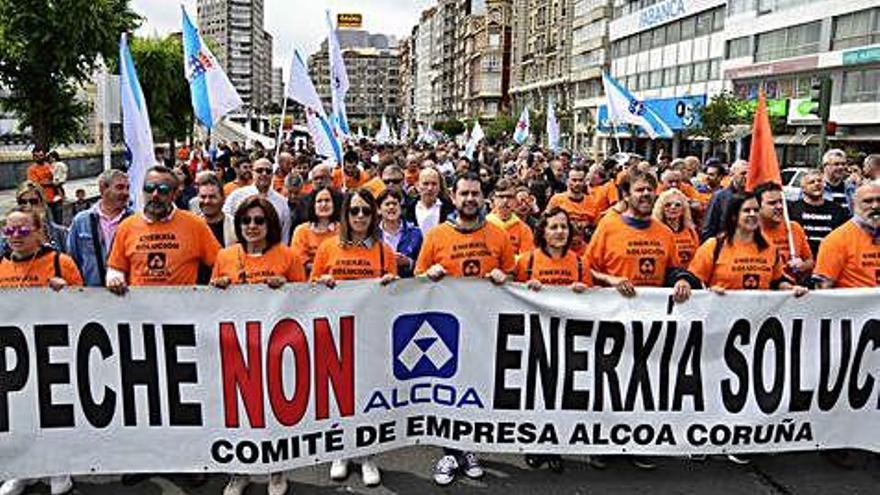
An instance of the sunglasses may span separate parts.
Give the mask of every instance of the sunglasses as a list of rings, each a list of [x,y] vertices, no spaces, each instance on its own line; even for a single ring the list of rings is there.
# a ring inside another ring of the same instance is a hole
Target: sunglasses
[[[252,217],[247,215],[241,217],[241,225],[248,225],[253,224],[257,226],[263,226],[266,222],[266,217],[262,216],[256,216]]]
[[[24,226],[8,226],[3,229],[4,236],[9,237],[26,237],[31,234],[35,230],[30,227]]]
[[[679,208],[683,206],[681,202],[669,202],[664,205],[666,207],[675,207]]]
[[[262,175],[267,175],[272,173],[272,169],[270,168],[256,168],[252,170],[254,173]]]
[[[143,192],[149,195],[157,192],[161,195],[167,195],[172,192],[172,188],[170,185],[163,183],[145,183],[143,187]]]
[[[352,216],[371,216],[373,212],[372,208],[368,207],[354,206],[349,209],[349,214]]]
[[[35,206],[41,204],[41,200],[38,198],[31,198],[27,199],[23,198],[21,198],[17,200],[17,204],[20,206],[24,206],[30,204],[28,205]]]
[[[385,184],[390,184],[394,185],[401,184],[403,181],[402,177],[401,179],[384,179],[383,182],[387,183]]]

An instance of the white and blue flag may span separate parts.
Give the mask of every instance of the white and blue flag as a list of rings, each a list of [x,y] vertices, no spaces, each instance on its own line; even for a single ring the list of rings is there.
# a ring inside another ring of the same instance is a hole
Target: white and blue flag
[[[337,163],[342,164],[342,148],[338,137],[334,131],[332,123],[326,114],[321,100],[309,76],[308,68],[298,50],[295,50],[291,66],[289,82],[287,88],[287,97],[304,106],[308,129],[315,146],[317,153]]]
[[[147,106],[127,42],[127,36],[124,32],[120,38],[119,46],[120,56],[120,87],[124,141],[127,149],[128,171],[130,182],[130,195],[132,203],[137,211],[141,210],[143,201],[142,190],[146,172],[150,168],[156,164],[155,160],[153,139]]]
[[[517,123],[513,137],[515,142],[520,145],[524,143],[528,138],[530,134],[530,126],[528,105],[523,110],[521,115]]]
[[[351,133],[347,119],[346,109],[344,100],[350,85],[344,61],[335,28],[331,19],[330,11],[326,10],[326,18],[329,31],[328,38],[329,62],[331,89],[332,111],[332,118],[339,135],[348,137]]]
[[[476,120],[465,149],[465,154],[468,159],[472,161],[478,145],[485,137],[485,135],[480,125],[479,120]]]
[[[555,113],[555,106],[553,100],[548,100],[548,107],[546,117],[546,129],[548,144],[548,148],[555,153],[559,151],[560,131],[559,123]]]
[[[673,131],[656,113],[646,106],[644,102],[636,98],[621,84],[607,73],[603,71],[603,83],[606,99],[609,119],[615,127],[621,124],[631,124],[642,128],[651,139],[673,137]]]
[[[194,114],[199,121],[209,130],[224,116],[243,105],[243,101],[216,59],[202,39],[197,29],[191,21],[185,9],[181,6],[183,17],[183,37],[185,77],[189,81]]]
[[[387,144],[391,141],[392,137],[390,128],[387,121],[386,117],[383,113],[382,117],[379,131],[375,137],[376,142],[380,144]]]

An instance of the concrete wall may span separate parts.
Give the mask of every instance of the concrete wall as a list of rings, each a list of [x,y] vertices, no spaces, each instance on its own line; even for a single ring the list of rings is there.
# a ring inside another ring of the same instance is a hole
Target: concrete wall
[[[97,176],[103,169],[103,161],[101,156],[94,156],[62,159],[68,166],[68,180],[74,180],[82,178],[93,177]],[[20,183],[26,179],[27,169],[31,162],[29,159],[28,161],[22,161],[4,162],[0,163],[0,190],[11,189],[15,189]],[[112,156],[112,164],[113,168],[124,168],[124,159],[123,154],[119,153]]]

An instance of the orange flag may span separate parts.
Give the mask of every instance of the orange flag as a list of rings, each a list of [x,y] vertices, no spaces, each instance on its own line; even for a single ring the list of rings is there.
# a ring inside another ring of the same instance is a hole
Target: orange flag
[[[749,165],[746,186],[746,191],[752,191],[759,184],[770,181],[782,184],[779,165],[777,160],[764,92],[760,90],[754,118],[752,137],[749,160]]]

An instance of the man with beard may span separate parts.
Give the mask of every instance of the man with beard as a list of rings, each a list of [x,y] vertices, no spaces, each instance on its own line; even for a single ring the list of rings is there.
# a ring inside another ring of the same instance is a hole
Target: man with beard
[[[724,211],[734,194],[744,192],[748,170],[748,162],[744,160],[738,160],[731,165],[730,172],[730,185],[726,188],[719,190],[713,194],[705,213],[701,235],[701,240],[704,241],[715,236],[720,232],[722,228],[721,224]]]
[[[814,259],[804,230],[800,224],[793,220],[786,225],[784,214],[784,200],[782,186],[773,182],[765,182],[757,186],[754,191],[759,204],[759,214],[762,234],[769,243],[775,247],[785,267],[785,274],[791,281],[800,282],[807,280],[814,266]],[[793,254],[788,241],[789,236],[790,229],[795,251]]]
[[[135,214],[123,221],[116,234],[109,257],[106,285],[111,291],[120,295],[126,292],[128,286],[149,286],[192,285],[196,283],[199,265],[213,266],[220,245],[205,222],[195,214],[174,208],[174,200],[178,190],[178,179],[172,170],[162,166],[155,166],[147,171],[143,187],[145,205],[142,213]]]
[[[486,278],[496,285],[504,284],[515,268],[514,252],[505,232],[481,217],[481,210],[484,200],[479,177],[476,173],[470,172],[460,176],[455,180],[453,190],[454,203],[457,209],[457,216],[435,227],[428,232],[416,264],[415,272],[417,276],[425,276],[437,282],[446,276]],[[435,465],[434,480],[439,485],[444,486],[454,482],[456,473],[461,472],[469,478],[480,478],[484,473],[475,454],[452,449],[444,449],[444,455]]]
[[[820,243],[828,234],[848,220],[850,215],[836,202],[826,200],[823,193],[824,189],[824,174],[818,170],[809,170],[801,179],[802,196],[798,201],[789,203],[789,214],[791,221],[800,223],[806,234],[809,245],[814,256],[817,255]]]
[[[234,226],[232,218],[223,213],[222,208],[225,200],[222,187],[218,178],[212,172],[202,172],[197,179],[197,198],[200,215],[208,225],[217,241],[224,247],[235,242]]]
[[[822,163],[825,181],[824,192],[824,196],[826,200],[836,203],[846,210],[848,215],[852,215],[853,197],[855,191],[856,185],[848,180],[847,159],[845,152],[840,149],[831,149],[823,155]]]
[[[251,161],[246,155],[242,154],[231,157],[232,168],[235,174],[235,180],[226,184],[223,189],[224,196],[228,197],[230,195],[237,189],[248,186],[251,184],[253,178]]]
[[[255,161],[253,165],[254,181],[252,185],[237,189],[226,198],[223,207],[223,212],[233,218],[236,210],[247,198],[256,195],[268,200],[275,209],[281,224],[282,232],[282,240],[285,244],[289,244],[290,222],[290,213],[287,198],[271,188],[273,173],[271,160],[262,158]]]
[[[880,287],[880,181],[874,181],[864,184],[857,189],[854,198],[855,216],[829,234],[821,243],[814,272],[818,288]]]
[[[83,277],[86,286],[96,286],[101,287],[105,285],[107,259],[116,233],[122,221],[133,214],[128,206],[129,198],[129,177],[120,170],[111,169],[102,173],[98,178],[100,200],[88,210],[78,213],[72,221],[67,239],[67,252],[75,261]]]
[[[578,254],[583,254],[586,243],[586,230],[595,223],[598,216],[594,199],[587,192],[587,169],[580,165],[575,165],[569,171],[567,177],[567,192],[559,193],[552,196],[547,206],[547,210],[558,207],[565,211],[569,216],[575,228],[571,249]]]

